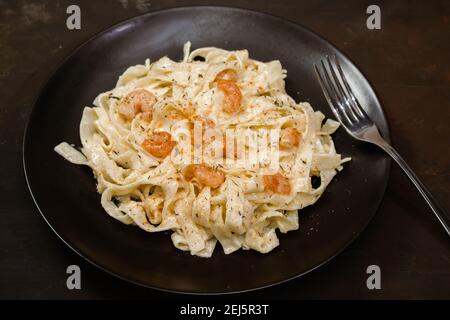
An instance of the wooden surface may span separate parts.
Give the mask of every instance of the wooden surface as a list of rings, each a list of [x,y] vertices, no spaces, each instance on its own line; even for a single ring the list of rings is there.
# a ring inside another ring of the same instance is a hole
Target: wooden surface
[[[120,21],[145,12],[182,5],[208,4],[208,1],[146,1],[142,0],[100,1],[78,1],[82,14],[82,30],[70,32],[65,25],[67,7],[74,1],[52,1],[0,1],[0,151],[2,163],[0,170],[1,219],[0,228],[0,298],[147,298],[170,297],[174,295],[142,288],[121,281],[91,266],[65,246],[49,228],[37,211],[27,189],[22,166],[21,143],[26,120],[39,90],[59,62],[80,44],[96,33]],[[377,1],[382,13],[382,30],[366,29],[366,9],[373,1],[347,1],[217,1],[213,3],[253,9],[278,15],[308,27],[334,44],[350,57],[371,82],[382,103],[389,122],[394,145],[446,209],[450,207],[450,150],[449,146],[450,128],[450,1]],[[325,266],[302,278],[264,290],[235,296],[239,298],[283,298],[332,299],[450,298],[450,241],[423,200],[398,167],[394,165],[385,197],[376,216],[362,235],[344,252]],[[66,287],[66,266],[78,264],[82,271],[82,290],[69,291]],[[382,289],[369,291],[366,286],[366,267],[373,264],[380,265]]]

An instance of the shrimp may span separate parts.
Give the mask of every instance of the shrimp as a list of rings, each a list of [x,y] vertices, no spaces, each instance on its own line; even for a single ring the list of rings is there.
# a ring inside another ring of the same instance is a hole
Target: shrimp
[[[171,135],[166,132],[154,132],[149,139],[145,139],[141,146],[149,153],[156,157],[160,158],[165,157],[169,155],[176,144],[176,142],[171,139]]]
[[[224,94],[224,98],[222,108],[224,112],[230,113],[234,113],[240,111],[241,107],[242,97],[241,91],[235,82],[228,80],[218,80],[217,83],[218,89]]]
[[[291,128],[282,129],[280,137],[280,147],[287,149],[292,149],[290,148],[298,147],[300,143],[301,135],[298,131],[297,129],[293,128],[289,127]]]
[[[237,79],[237,72],[233,69],[225,69],[218,73],[215,79],[215,81],[222,80],[236,81]]]
[[[215,169],[211,167],[204,164],[198,165],[190,165],[185,168],[184,173],[185,179],[189,181],[193,178],[195,178],[202,184],[210,187],[214,189],[220,186],[224,182],[225,178],[225,174],[223,171]]]
[[[147,118],[151,118],[153,107],[157,100],[154,94],[144,89],[138,89],[129,93],[118,106],[119,113],[123,115],[126,119],[130,120],[134,118],[139,112],[143,112]]]
[[[263,182],[265,187],[269,190],[275,193],[283,195],[287,195],[291,193],[291,186],[289,182],[289,179],[285,177],[282,174],[278,173],[274,175],[264,175],[263,178]]]

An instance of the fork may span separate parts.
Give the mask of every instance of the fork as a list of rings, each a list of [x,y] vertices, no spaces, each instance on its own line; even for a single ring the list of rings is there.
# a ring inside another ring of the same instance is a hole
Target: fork
[[[320,86],[333,113],[348,133],[356,139],[374,144],[381,148],[394,159],[410,179],[428,204],[446,231],[450,236],[450,216],[438,203],[420,180],[399,154],[381,135],[376,125],[366,113],[355,96],[335,55],[334,58],[334,65],[329,57],[326,55],[326,63],[321,59],[319,68],[315,63],[314,67]]]

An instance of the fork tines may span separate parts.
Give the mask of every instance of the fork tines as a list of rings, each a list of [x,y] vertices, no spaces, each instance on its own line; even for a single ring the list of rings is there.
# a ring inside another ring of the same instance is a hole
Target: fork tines
[[[365,111],[361,107],[352,90],[344,74],[339,62],[335,55],[332,62],[329,56],[326,56],[326,64],[323,59],[321,59],[319,68],[315,63],[314,68],[320,85],[328,103],[338,120],[345,126],[349,127],[356,123],[365,122],[371,122]]]

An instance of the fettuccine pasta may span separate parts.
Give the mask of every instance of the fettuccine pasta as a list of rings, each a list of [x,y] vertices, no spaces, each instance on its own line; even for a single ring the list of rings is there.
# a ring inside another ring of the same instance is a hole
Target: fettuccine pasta
[[[184,59],[177,63],[166,56],[154,62],[130,67],[119,77],[116,87],[99,95],[94,102],[94,107],[85,107],[80,125],[81,152],[64,141],[54,150],[72,163],[89,166],[95,174],[103,208],[109,215],[125,224],[135,225],[148,232],[173,231],[171,238],[175,247],[200,257],[211,257],[218,241],[225,253],[229,254],[239,249],[253,249],[265,254],[280,244],[276,231],[285,233],[299,228],[298,210],[315,203],[345,161],[336,151],[331,135],[338,127],[338,123],[329,119],[325,121],[322,112],[314,111],[308,103],[296,103],[285,91],[286,72],[278,60],[265,63],[250,58],[247,50],[230,51],[211,47],[197,49],[191,52],[189,41],[184,48]],[[243,161],[246,154],[264,147],[269,150],[255,162]],[[242,132],[255,132],[254,140],[245,140]],[[198,140],[199,136],[204,151],[209,148],[214,152],[198,152]],[[312,185],[313,177],[320,178],[320,185]],[[267,132],[275,133],[275,137],[264,139]],[[225,132],[239,132],[233,136]]]

